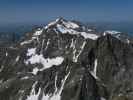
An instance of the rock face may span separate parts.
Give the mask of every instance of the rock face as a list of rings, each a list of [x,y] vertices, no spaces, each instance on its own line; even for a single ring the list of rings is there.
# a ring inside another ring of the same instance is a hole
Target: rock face
[[[64,20],[62,17],[44,27],[35,29],[33,32],[26,34],[24,39],[20,42],[14,45],[7,48],[0,48],[0,100],[133,100],[133,47],[131,38],[126,37],[121,33],[113,31],[106,31],[102,34],[99,33],[92,29],[88,29],[88,28],[78,23],[70,21]]]

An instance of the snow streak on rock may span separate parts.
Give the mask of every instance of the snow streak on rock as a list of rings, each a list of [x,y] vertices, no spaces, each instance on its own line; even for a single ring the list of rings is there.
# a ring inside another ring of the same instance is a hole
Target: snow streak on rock
[[[97,66],[98,60],[96,58],[94,62],[94,67],[93,71],[90,71],[91,75],[96,79],[98,79],[97,74],[96,76],[97,72]]]
[[[18,62],[20,57],[21,56],[17,56],[16,60],[14,61]]]
[[[96,77],[97,67],[97,59],[95,59],[94,66],[94,74]]]
[[[31,95],[27,97],[27,100],[38,100],[40,92],[41,92],[41,89],[39,89],[39,91],[36,95],[35,91],[35,87],[37,83],[36,81],[32,87],[32,90],[30,94]]]
[[[83,42],[82,46],[79,48],[81,49],[77,55],[75,57],[75,53],[74,56],[73,61],[76,62],[77,62],[79,57],[83,50],[86,44],[86,40],[85,42]],[[77,51],[73,52],[76,53],[76,52]]]
[[[47,95],[44,94],[42,100],[61,100],[61,94],[63,90],[65,83],[70,73],[70,71],[65,77],[63,81],[62,79],[62,84],[60,89],[59,92],[56,92],[52,95],[51,96]]]

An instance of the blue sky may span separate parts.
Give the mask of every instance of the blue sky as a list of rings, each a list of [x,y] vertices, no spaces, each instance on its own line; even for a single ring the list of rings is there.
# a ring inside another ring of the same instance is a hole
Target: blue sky
[[[97,21],[133,21],[133,0],[0,0],[0,23],[11,23],[24,22],[22,23],[29,22],[47,22],[56,18],[60,16],[64,17],[68,19],[73,19],[81,21],[86,21],[90,22]]]

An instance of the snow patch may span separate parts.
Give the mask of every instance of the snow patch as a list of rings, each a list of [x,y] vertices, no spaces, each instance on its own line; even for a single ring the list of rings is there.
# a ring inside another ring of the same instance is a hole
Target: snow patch
[[[59,24],[57,24],[57,29],[62,33],[68,33],[72,30],[66,28],[66,27],[63,26]]]
[[[24,41],[20,43],[21,46],[27,44],[29,44],[33,41],[31,40],[26,40],[28,41]]]
[[[20,79],[23,80],[29,79],[29,77],[27,76],[24,77]]]
[[[130,40],[128,39],[127,38],[127,43],[130,44]]]
[[[14,61],[18,62],[20,57],[21,56],[17,56],[16,60]]]
[[[34,55],[29,59],[26,61],[26,64],[31,63],[29,64],[34,64],[39,63],[43,64],[45,68],[48,68],[54,65],[59,65],[63,62],[64,58],[62,57],[50,58],[52,59],[49,58],[45,59],[42,54],[40,55],[36,55],[38,54]]]
[[[85,39],[89,39],[87,38],[94,40],[96,40],[99,36],[95,34],[85,33],[87,32],[81,32],[81,34]]]
[[[110,30],[106,31],[102,34],[105,36],[107,34],[115,35],[121,33],[121,32]]]
[[[39,28],[34,34],[34,36],[38,36],[42,34],[43,31],[44,30]]]
[[[39,70],[37,67],[35,67],[32,72],[35,76]]]
[[[6,56],[8,56],[8,53],[6,51]]]
[[[65,60],[64,59],[63,57],[49,58],[44,58],[42,54],[38,55],[39,54],[34,54],[36,55],[33,55],[28,59],[25,61],[25,64],[28,64],[26,65],[31,64],[42,64],[43,66],[43,68],[42,69],[34,68],[32,73],[36,75],[38,71],[41,71],[48,68],[52,67],[54,65],[59,66],[57,65],[63,64],[61,63]]]
[[[102,100],[107,100],[103,97],[99,98]]]
[[[73,29],[80,28],[78,27],[80,26],[75,23],[69,21],[67,22],[63,21],[63,23],[67,28],[71,28]]]
[[[86,30],[89,32],[90,32],[94,31],[91,29]]]
[[[96,40],[99,36],[95,34],[88,33],[84,32],[79,32],[72,29],[69,29],[61,25],[57,24],[57,28],[61,33],[65,34],[69,33],[67,34],[76,35],[80,35],[84,37],[85,39],[89,39],[87,38],[94,40]]]
[[[31,56],[35,54],[36,52],[36,48],[31,48],[27,50],[27,56]]]

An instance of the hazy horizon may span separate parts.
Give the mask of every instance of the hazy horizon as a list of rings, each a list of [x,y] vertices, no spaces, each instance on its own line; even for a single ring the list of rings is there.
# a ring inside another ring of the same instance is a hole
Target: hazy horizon
[[[69,20],[77,20],[83,22],[98,22],[102,21],[113,22],[119,22],[124,21],[133,22],[133,12],[132,14],[133,5],[132,7],[133,1],[131,0],[107,0],[63,0],[19,0],[1,0],[0,3],[0,8],[1,6],[0,13],[1,11],[0,18],[0,24],[4,24],[23,23],[40,23],[40,22],[44,23],[49,22],[55,19],[60,16],[61,16]]]
[[[104,31],[107,30],[114,30],[122,32],[133,35],[133,29],[132,31],[133,22],[127,22],[123,21],[125,22],[82,22],[83,24],[87,24],[87,25],[96,27],[96,29]],[[17,24],[13,23],[15,24],[0,25],[0,33],[4,32],[5,33],[16,33],[23,34],[27,32],[29,32],[34,28],[37,26],[46,26],[44,25],[48,24],[48,22],[44,22],[39,23],[33,23],[35,24],[31,23],[23,23],[23,24],[21,23]],[[50,20],[49,22],[53,21],[54,20]]]

